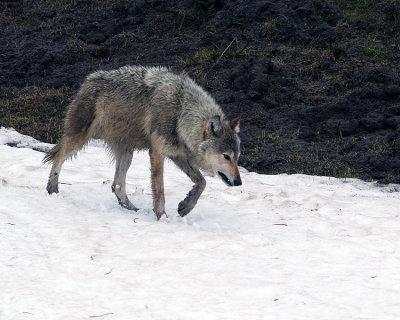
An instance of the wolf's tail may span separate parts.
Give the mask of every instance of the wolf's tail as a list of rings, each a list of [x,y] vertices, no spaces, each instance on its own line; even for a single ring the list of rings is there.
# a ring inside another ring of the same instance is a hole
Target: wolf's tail
[[[46,154],[42,161],[44,162],[42,163],[48,163],[53,162],[55,158],[61,149],[61,145],[60,143],[55,146],[49,151]]]
[[[63,132],[63,136],[60,142],[49,151],[43,159],[43,163],[52,162],[57,158],[61,150],[63,154],[69,155],[75,151],[80,150],[85,143],[90,139],[90,128],[95,118],[96,104],[97,94],[96,87],[92,82],[94,81],[85,81],[81,87],[77,95],[68,108],[64,122]]]

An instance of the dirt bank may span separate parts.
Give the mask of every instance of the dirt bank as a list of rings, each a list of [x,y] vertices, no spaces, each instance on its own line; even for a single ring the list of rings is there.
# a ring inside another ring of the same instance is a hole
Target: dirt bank
[[[400,83],[399,79],[400,57],[400,3],[396,1],[328,1],[312,0],[296,1],[282,0],[274,1],[220,0],[152,1],[58,0],[24,1],[11,0],[0,3],[0,125],[13,127],[36,138],[53,143],[60,137],[61,120],[65,110],[86,74],[99,69],[110,69],[129,64],[166,65],[179,72],[186,71],[212,93],[230,117],[240,116],[243,147],[241,166],[263,173],[300,173],[349,177],[400,183]]]

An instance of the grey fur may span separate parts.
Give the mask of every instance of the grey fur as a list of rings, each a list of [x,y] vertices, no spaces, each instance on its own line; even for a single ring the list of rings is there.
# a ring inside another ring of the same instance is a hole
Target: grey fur
[[[227,185],[242,185],[237,165],[237,161],[240,154],[240,147],[238,119],[227,121],[223,112],[211,96],[186,75],[177,75],[162,67],[125,66],[117,70],[96,72],[88,76],[68,109],[64,124],[64,133],[60,142],[44,157],[44,162],[53,162],[47,187],[49,193],[58,192],[58,179],[62,164],[68,158],[74,155],[92,138],[103,139],[113,155],[116,162],[116,169],[112,190],[115,194],[120,205],[127,209],[138,210],[127,198],[125,187],[126,173],[131,163],[133,150],[149,149],[151,162],[153,201],[154,210],[158,219],[165,213],[163,177],[163,162],[165,157],[169,158],[183,171],[187,174],[194,184],[193,188],[179,205],[178,212],[182,217],[193,209],[205,187],[206,183],[199,169],[203,170],[212,175],[218,174]]]

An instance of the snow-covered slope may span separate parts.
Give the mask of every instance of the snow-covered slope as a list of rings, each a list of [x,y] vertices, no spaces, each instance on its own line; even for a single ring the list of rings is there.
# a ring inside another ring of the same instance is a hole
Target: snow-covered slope
[[[128,194],[135,205],[142,209],[135,214],[119,207],[111,189],[114,167],[106,153],[98,144],[89,146],[76,160],[66,162],[60,176],[60,194],[49,196],[45,189],[50,167],[41,163],[44,153],[35,150],[47,150],[50,146],[1,127],[0,134],[0,320],[21,319],[208,319],[352,319],[400,319],[400,189],[398,185],[381,186],[361,181],[299,175],[284,175],[268,176],[242,171],[243,187],[229,188],[216,178],[207,178],[207,187],[194,210],[184,219],[177,216],[176,207],[192,186],[190,180],[169,162],[166,166],[165,179],[167,218],[157,222],[151,208],[150,172],[147,153],[136,153],[128,176]],[[8,142],[21,148],[9,147]]]

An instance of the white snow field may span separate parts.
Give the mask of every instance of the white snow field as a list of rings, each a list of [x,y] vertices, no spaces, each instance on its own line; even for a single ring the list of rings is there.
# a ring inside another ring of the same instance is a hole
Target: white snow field
[[[170,162],[166,163],[165,182],[167,217],[158,222],[151,209],[152,204],[148,155],[144,152],[135,154],[127,181],[127,189],[132,202],[142,209],[136,213],[121,208],[110,189],[115,167],[102,147],[93,143],[74,160],[65,163],[60,176],[60,194],[48,196],[45,188],[50,167],[41,163],[44,154],[31,148],[46,150],[49,146],[22,135],[11,129],[0,128],[0,320],[28,319],[119,319],[206,319],[302,319],[313,320],[336,319],[356,320],[377,319],[381,320],[400,319],[400,185],[381,186],[363,181],[300,175],[263,175],[242,171],[243,186],[230,188],[217,178],[207,177],[207,187],[194,210],[185,218],[179,218],[176,208],[193,184]]]

